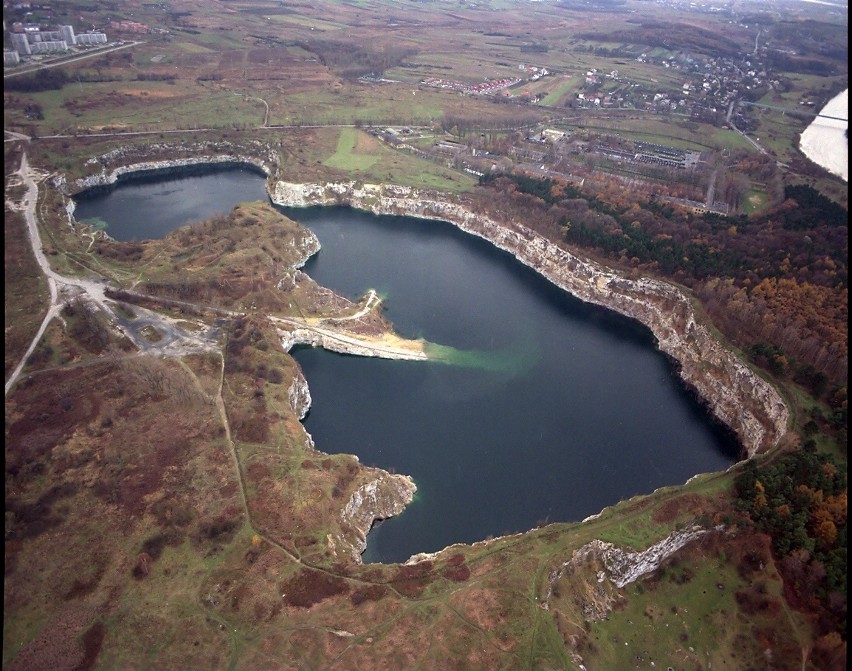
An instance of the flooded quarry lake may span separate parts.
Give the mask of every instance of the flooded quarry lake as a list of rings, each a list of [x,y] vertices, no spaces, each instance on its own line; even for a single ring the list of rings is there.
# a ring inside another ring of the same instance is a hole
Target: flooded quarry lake
[[[681,484],[697,473],[724,470],[737,459],[739,447],[682,385],[670,362],[656,347],[652,335],[640,324],[575,299],[505,253],[447,223],[406,217],[377,216],[345,208],[278,209],[315,232],[323,247],[302,269],[319,283],[353,300],[372,287],[385,299],[385,313],[400,333],[456,349],[455,364],[369,359],[301,347],[292,353],[303,369],[314,402],[304,424],[321,452],[356,454],[363,463],[413,477],[419,491],[403,514],[374,526],[363,561],[403,561],[413,554],[527,530],[543,522],[577,521],[623,499],[664,486]],[[123,240],[159,237],[176,227],[214,213],[190,208],[188,220],[174,217],[175,203],[207,203],[215,196],[223,213],[239,202],[265,198],[263,178],[242,170],[178,179],[171,177],[137,184],[131,181],[78,203],[77,219],[102,219],[112,237]],[[126,200],[139,190],[141,216],[130,222]]]

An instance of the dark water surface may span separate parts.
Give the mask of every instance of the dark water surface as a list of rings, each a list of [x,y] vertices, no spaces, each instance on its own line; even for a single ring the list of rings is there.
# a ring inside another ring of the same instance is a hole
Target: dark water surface
[[[684,389],[648,331],[636,323],[572,298],[503,252],[444,223],[403,217],[378,217],[344,208],[283,209],[317,234],[323,249],[303,269],[321,284],[355,300],[371,287],[386,298],[386,313],[401,333],[462,350],[464,365],[390,361],[345,356],[307,348],[293,351],[308,380],[314,405],[304,423],[322,452],[357,454],[363,463],[412,476],[419,490],[404,514],[376,525],[369,537],[364,561],[403,561],[413,553],[434,551],[454,542],[471,542],[495,535],[526,530],[543,521],[577,521],[623,499],[687,480],[697,473],[726,469],[735,459],[739,448]],[[144,204],[146,222],[161,222],[169,206],[150,194]],[[148,185],[124,185],[107,195],[100,209],[89,212],[112,223],[109,202],[122,191]],[[236,181],[228,183],[233,203],[259,198]],[[188,180],[170,180],[158,186],[165,192],[181,189]],[[133,235],[155,238],[139,224]],[[222,196],[221,173],[211,188]]]
[[[734,461],[738,447],[710,421],[705,411],[687,394],[648,331],[636,323],[574,299],[499,250],[444,223],[401,217],[378,217],[343,208],[285,209],[286,214],[315,231],[323,247],[304,269],[320,283],[354,299],[371,287],[387,298],[387,314],[401,333],[476,353],[464,359],[474,367],[360,359],[307,348],[294,352],[309,382],[314,405],[304,423],[321,450],[357,454],[364,463],[411,475],[419,488],[414,503],[401,515],[377,525],[370,535],[364,561],[400,561],[415,553],[533,527],[538,521],[577,521],[625,498],[666,485],[681,484],[697,473],[725,469]]]
[[[186,224],[206,219],[214,215],[228,213],[237,203],[260,200],[268,201],[264,178],[255,170],[236,168],[223,169],[209,168],[205,174],[178,177],[128,176],[113,189],[94,190],[92,195],[75,198],[75,220],[84,223],[107,224],[105,231],[113,238],[122,241],[157,239]]]

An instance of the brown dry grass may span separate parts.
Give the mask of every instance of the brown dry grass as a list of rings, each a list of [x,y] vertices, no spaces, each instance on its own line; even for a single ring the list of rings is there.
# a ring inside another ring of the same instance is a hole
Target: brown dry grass
[[[46,310],[48,297],[47,286],[40,272],[28,240],[23,215],[17,210],[10,209],[10,198],[7,197],[4,221],[4,294],[5,298],[4,321],[4,371],[7,379],[26,351]],[[10,170],[16,170],[20,163],[20,153],[9,146],[6,150],[5,161],[8,184]],[[16,200],[24,193],[19,188],[8,194]],[[15,177],[11,177],[15,184],[20,181]]]

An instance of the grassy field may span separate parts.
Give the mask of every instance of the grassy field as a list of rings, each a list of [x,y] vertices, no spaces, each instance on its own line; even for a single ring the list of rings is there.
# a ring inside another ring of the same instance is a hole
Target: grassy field
[[[674,116],[668,122],[662,115],[655,118],[628,118],[629,113],[623,113],[618,116],[612,115],[604,120],[593,114],[581,114],[567,122],[571,127],[611,135],[619,134],[635,140],[651,142],[682,149],[688,149],[701,151],[731,149],[749,149],[755,151],[752,145],[738,134],[732,131],[693,122]]]
[[[541,102],[542,105],[552,107],[559,107],[564,105],[569,96],[575,95],[578,87],[582,80],[580,76],[575,76],[568,79],[564,80],[558,82],[557,86],[551,88],[545,97]],[[552,82],[545,82],[549,84]]]
[[[753,188],[746,196],[745,213],[749,214],[762,211],[768,203],[768,196],[764,190],[760,188]]]

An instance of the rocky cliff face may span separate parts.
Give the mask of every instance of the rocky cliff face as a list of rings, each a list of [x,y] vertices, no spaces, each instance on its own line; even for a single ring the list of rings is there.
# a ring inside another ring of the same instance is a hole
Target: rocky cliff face
[[[598,580],[608,579],[619,589],[658,569],[666,559],[688,544],[706,534],[707,530],[696,526],[688,529],[672,532],[669,536],[641,552],[634,552],[620,548],[611,543],[595,540],[575,552],[571,562],[575,564],[583,562],[594,556],[600,558],[606,570],[604,575],[599,575]]]
[[[584,616],[589,622],[605,619],[619,598],[617,591],[660,568],[663,562],[685,546],[711,532],[698,526],[686,529],[675,531],[657,543],[640,552],[626,550],[613,544],[596,539],[574,551],[571,558],[552,571],[549,577],[547,592],[543,599],[543,608],[549,608],[554,591],[560,581],[576,582],[576,576],[584,576],[584,580],[594,577],[595,587],[586,594],[590,597],[583,605]]]
[[[154,161],[149,161],[119,166],[111,170],[103,167],[100,173],[83,178],[74,181],[74,193],[98,187],[110,186],[118,182],[123,175],[144,173],[155,174],[166,174],[179,169],[193,167],[239,165],[249,166],[260,169],[266,175],[271,174],[271,168],[264,162],[253,157],[236,155],[214,155],[208,156],[202,155],[194,157],[170,160]]]
[[[304,419],[310,408],[312,400],[307,382],[302,372],[301,368],[297,366],[293,379],[288,389],[288,400],[293,411],[300,421]]]
[[[344,536],[341,540],[344,545],[352,548],[352,559],[357,563],[361,562],[360,556],[366,547],[366,537],[374,522],[400,514],[413,498],[416,487],[410,476],[391,474],[379,469],[368,469],[370,479],[354,492],[341,512],[340,520]]]
[[[389,185],[360,185],[354,182],[317,185],[274,182],[270,190],[273,203],[294,207],[344,204],[378,214],[407,215],[448,221],[469,233],[484,238],[539,272],[555,284],[579,298],[638,320],[652,331],[661,350],[678,363],[678,375],[704,401],[716,419],[726,425],[736,434],[748,456],[765,451],[776,445],[787,429],[789,411],[776,390],[718,342],[706,326],[698,321],[689,298],[674,286],[657,280],[628,278],[610,269],[575,255],[520,224],[506,225],[474,213],[460,204],[434,194],[423,193],[408,187]]]

